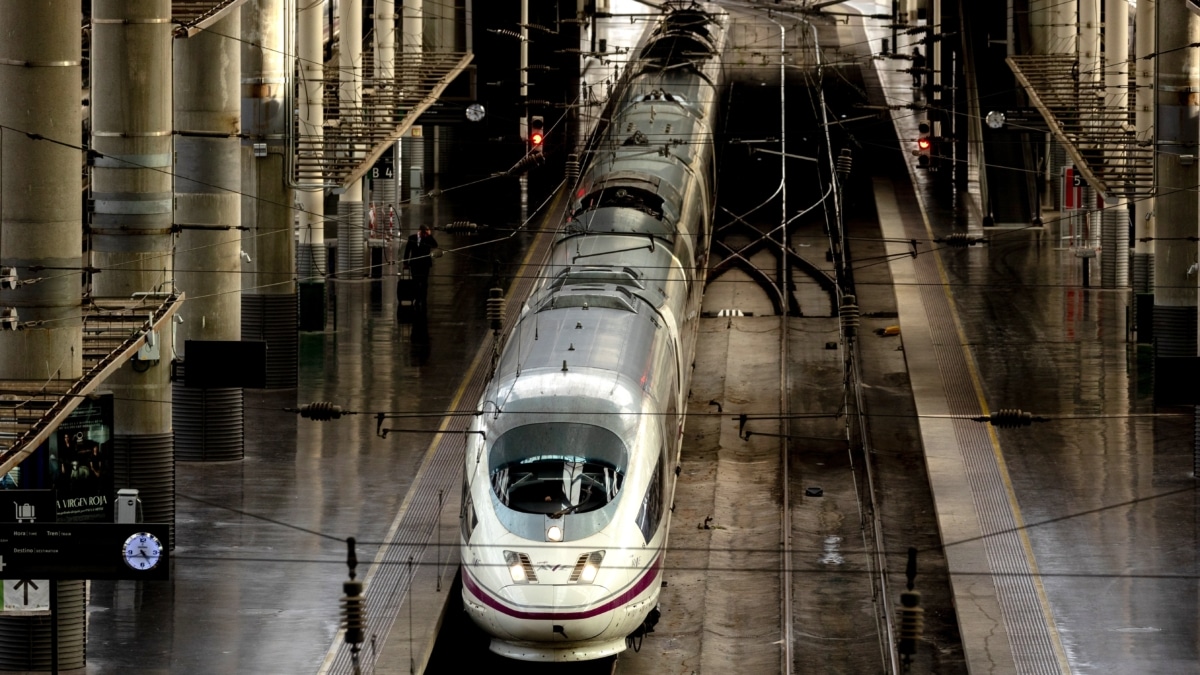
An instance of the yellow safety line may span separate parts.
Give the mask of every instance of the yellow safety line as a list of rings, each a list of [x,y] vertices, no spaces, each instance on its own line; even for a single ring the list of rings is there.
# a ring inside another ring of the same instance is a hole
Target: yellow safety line
[[[1025,527],[1025,523],[1015,493],[995,428],[987,422],[987,432],[1015,522],[1016,531],[1024,548],[1026,560],[1031,569],[1033,582],[1044,614],[1049,620],[1048,627],[1061,672],[1070,672],[1070,667],[1038,569],[1035,556]],[[990,415],[977,367],[965,335],[954,301],[949,280],[938,248],[932,250],[943,289],[975,393],[983,415]],[[911,176],[917,201],[929,241],[936,240],[929,219],[921,194],[917,190],[916,177]],[[907,170],[912,174],[911,165]]]

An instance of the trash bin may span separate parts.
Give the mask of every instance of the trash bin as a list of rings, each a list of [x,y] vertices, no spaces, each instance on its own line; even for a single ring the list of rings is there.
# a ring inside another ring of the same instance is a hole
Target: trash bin
[[[321,282],[298,282],[299,308],[298,330],[303,331],[323,331],[325,327],[325,284]]]

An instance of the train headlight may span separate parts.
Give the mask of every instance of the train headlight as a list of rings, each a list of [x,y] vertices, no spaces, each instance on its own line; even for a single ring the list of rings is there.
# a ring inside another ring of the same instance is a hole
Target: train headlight
[[[513,582],[518,583],[537,583],[537,578],[527,554],[505,550],[503,553],[510,576]]]
[[[599,569],[597,565],[588,562],[583,568],[580,579],[584,583],[590,583],[594,581]]]
[[[551,525],[546,532],[546,537],[548,541],[555,542],[561,542],[563,538],[563,529],[558,525]]]
[[[592,583],[595,579],[597,575],[602,561],[605,555],[605,551],[601,550],[581,554],[578,559],[570,578],[571,583]]]

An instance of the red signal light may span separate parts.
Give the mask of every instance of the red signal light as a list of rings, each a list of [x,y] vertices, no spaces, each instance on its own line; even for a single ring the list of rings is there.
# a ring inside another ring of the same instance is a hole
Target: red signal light
[[[924,151],[928,151],[931,147],[931,142],[929,138],[925,137],[922,137],[917,140],[917,145],[919,150]]]
[[[529,117],[528,130],[528,140],[532,149],[540,151],[545,138],[544,121],[542,116],[538,115],[534,115]]]

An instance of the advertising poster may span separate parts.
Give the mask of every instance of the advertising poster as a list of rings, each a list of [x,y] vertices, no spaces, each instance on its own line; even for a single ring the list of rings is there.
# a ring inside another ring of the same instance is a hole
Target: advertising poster
[[[113,419],[111,394],[86,398],[64,421],[44,446],[48,462],[50,485],[40,486],[55,489],[57,522],[113,522],[115,493],[112,471],[113,457]]]

